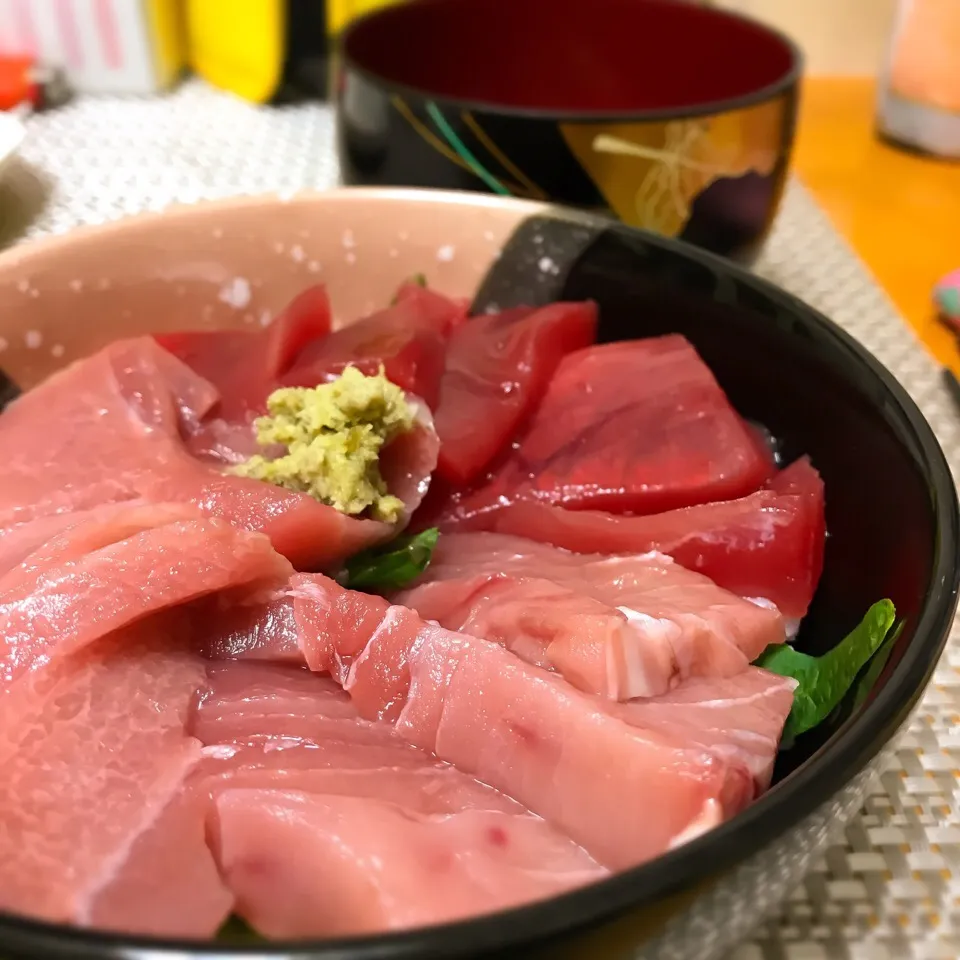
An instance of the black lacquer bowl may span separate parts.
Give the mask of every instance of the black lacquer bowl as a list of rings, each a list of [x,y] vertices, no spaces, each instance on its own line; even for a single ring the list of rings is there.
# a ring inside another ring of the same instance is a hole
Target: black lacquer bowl
[[[769,28],[734,14],[674,0],[417,0],[378,11],[354,23],[343,37],[337,97],[340,158],[345,182],[357,185],[394,185],[476,190],[574,205],[614,215],[626,224],[684,239],[721,254],[750,260],[767,233],[781,197],[794,137],[801,58],[794,44]]]
[[[798,300],[707,252],[584,214],[528,202],[464,193],[364,189],[301,197],[287,203],[257,198],[194,207],[50,239],[0,255],[0,364],[12,381],[26,388],[61,365],[116,337],[183,327],[243,327],[282,306],[322,275],[341,317],[358,316],[387,301],[400,280],[418,271],[444,293],[475,294],[478,307],[591,297],[600,304],[602,338],[610,340],[679,332],[692,340],[742,414],[763,423],[780,439],[785,459],[808,452],[826,481],[829,535],[823,579],[798,641],[810,652],[820,652],[845,635],[875,600],[890,596],[906,624],[878,681],[863,701],[847,703],[827,724],[782,753],[772,790],[734,820],[654,862],[550,902],[447,927],[331,943],[241,946],[137,940],[0,916],[0,953],[5,957],[101,957],[164,960],[243,953],[248,956],[372,960],[482,956],[714,960],[791,890],[826,843],[828,827],[851,817],[862,800],[870,778],[928,682],[949,631],[958,588],[958,506],[953,482],[934,434],[896,379],[841,329]],[[643,796],[622,798],[642,812]]]

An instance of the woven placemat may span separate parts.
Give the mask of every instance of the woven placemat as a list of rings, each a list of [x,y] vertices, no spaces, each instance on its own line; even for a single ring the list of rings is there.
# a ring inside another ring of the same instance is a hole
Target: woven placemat
[[[193,81],[164,99],[92,98],[31,119],[21,160],[13,165],[0,188],[0,244],[184,202],[243,194],[331,187],[337,183],[331,110],[319,103],[261,110]],[[960,956],[960,643],[955,637],[891,767],[885,771],[858,818],[836,837],[823,860],[779,912],[731,955],[730,960],[949,960]],[[851,332],[901,379],[932,423],[956,471],[960,464],[960,419],[940,383],[936,367],[878,287],[800,184],[793,183],[758,271],[819,308]]]

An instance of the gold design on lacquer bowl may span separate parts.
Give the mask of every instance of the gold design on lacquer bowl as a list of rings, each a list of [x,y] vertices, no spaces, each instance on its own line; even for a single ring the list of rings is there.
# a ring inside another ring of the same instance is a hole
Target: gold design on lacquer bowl
[[[632,123],[560,124],[560,130],[571,151],[598,188],[617,217],[629,225],[643,227],[671,237],[679,235],[690,219],[695,198],[719,179],[740,177],[750,172],[769,177],[780,158],[786,107],[783,97],[760,105],[711,117]]]

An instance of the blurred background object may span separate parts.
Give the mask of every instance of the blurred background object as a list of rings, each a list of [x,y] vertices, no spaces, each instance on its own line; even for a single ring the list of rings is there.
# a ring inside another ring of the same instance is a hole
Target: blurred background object
[[[215,86],[232,92],[255,103],[267,102],[275,95],[282,79],[287,23],[287,4],[279,0],[185,0],[185,15],[190,67],[199,75]]]
[[[282,102],[303,97],[326,97],[332,85],[336,45],[341,31],[355,18],[403,0],[184,0],[191,68],[212,84],[256,103]]]
[[[879,121],[881,130],[888,136],[907,145],[945,157],[960,158],[960,2],[956,0],[900,0],[887,68],[880,87]]]
[[[789,34],[803,49],[807,63],[806,68],[808,75],[849,76],[866,76],[875,74],[884,55],[898,0],[710,0],[712,5],[757,18]],[[958,0],[945,0],[956,5]]]
[[[40,109],[59,105],[69,98],[71,90],[65,74],[61,68],[48,66],[38,62],[29,56],[0,56],[0,112],[19,108],[27,110]]]
[[[63,69],[69,85],[82,92],[143,94],[157,92],[170,86],[181,73],[186,57],[186,48],[182,25],[180,0],[0,0],[0,55],[9,58],[23,58]]]
[[[390,5],[350,25],[341,37],[342,79],[337,88],[338,145],[344,182],[357,185],[396,185],[482,191],[564,203],[608,213],[627,224],[684,239],[721,254],[748,261],[757,254],[778,209],[792,154],[802,57],[788,37],[728,11],[669,0],[451,0]]]

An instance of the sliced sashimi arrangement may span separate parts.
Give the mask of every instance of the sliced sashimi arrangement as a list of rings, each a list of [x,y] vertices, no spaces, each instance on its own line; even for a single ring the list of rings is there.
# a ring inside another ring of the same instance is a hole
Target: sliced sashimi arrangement
[[[0,483],[0,757],[6,777],[0,801],[0,910],[52,922],[164,938],[324,939],[449,923],[558,896],[650,862],[735,816],[770,787],[778,751],[829,717],[894,631],[895,610],[881,599],[854,631],[816,658],[794,645],[822,573],[826,532],[824,484],[810,458],[779,465],[757,427],[741,418],[692,344],[680,335],[597,345],[599,314],[593,303],[560,303],[471,316],[466,305],[412,280],[381,311],[337,327],[324,288],[308,288],[261,330],[183,332],[116,341],[9,402],[0,419],[6,462]]]

